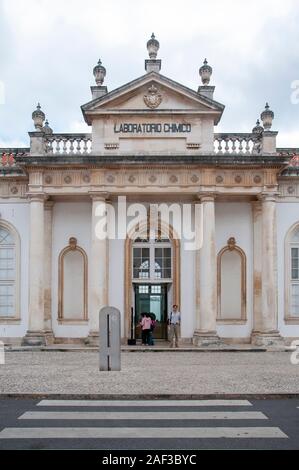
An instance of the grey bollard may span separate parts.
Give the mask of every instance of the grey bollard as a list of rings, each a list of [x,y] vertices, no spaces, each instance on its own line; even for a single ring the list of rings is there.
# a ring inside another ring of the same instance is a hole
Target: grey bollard
[[[104,307],[100,310],[99,317],[99,371],[117,371],[121,370],[121,334],[120,311],[113,307]]]

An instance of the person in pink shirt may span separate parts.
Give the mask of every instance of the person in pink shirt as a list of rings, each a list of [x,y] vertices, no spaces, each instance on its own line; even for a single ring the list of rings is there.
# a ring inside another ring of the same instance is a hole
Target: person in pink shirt
[[[150,334],[151,330],[152,320],[148,312],[143,314],[141,314],[142,316],[140,323],[142,331],[142,344],[149,345],[150,343]]]

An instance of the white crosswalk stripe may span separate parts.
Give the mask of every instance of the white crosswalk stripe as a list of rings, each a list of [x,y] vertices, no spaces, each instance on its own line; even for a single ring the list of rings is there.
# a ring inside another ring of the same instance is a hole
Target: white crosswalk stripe
[[[262,439],[285,438],[289,437],[280,428],[273,426],[257,426],[256,419],[264,422],[269,419],[265,414],[259,411],[251,411],[252,404],[246,400],[42,400],[35,406],[39,407],[38,411],[28,410],[18,417],[19,422],[35,423],[35,427],[8,427],[0,431],[0,440],[11,439],[135,439],[216,439],[222,438],[235,439]],[[212,424],[215,419],[226,423],[222,426],[208,426],[203,420],[209,420]],[[61,426],[49,426],[51,420],[61,421]],[[90,421],[104,421],[98,426],[90,427]],[[78,421],[77,426],[66,426],[71,420]],[[122,420],[132,421],[131,426],[121,425]],[[171,420],[173,425],[168,427],[166,424],[167,420]],[[252,422],[252,426],[244,426],[245,421]],[[142,421],[141,426],[136,425],[136,420]],[[233,426],[237,419],[241,426]],[[242,412],[235,407],[243,407]],[[154,426],[149,421],[156,421]],[[147,421],[150,426],[144,426]],[[83,424],[79,428],[78,423]],[[77,407],[86,408],[81,410]],[[45,406],[46,410],[40,408]],[[243,408],[248,406],[249,410]],[[52,407],[51,412],[48,407]],[[199,409],[194,411],[194,407]],[[46,426],[41,427],[41,423]]]
[[[85,427],[79,428],[62,428],[64,427],[52,428],[6,428],[0,432],[0,439],[21,439],[28,438],[32,439],[75,438],[85,439],[90,438],[103,438],[107,439],[116,438],[120,439],[129,438],[176,438],[251,438],[288,438],[278,427],[184,427],[165,428],[163,427],[138,427],[134,428],[130,427],[90,428]]]
[[[242,420],[249,419],[266,420],[267,418],[263,413],[254,411],[252,412],[183,412],[179,411],[173,412],[162,411],[156,412],[93,412],[41,412],[29,411],[20,416],[19,419],[42,420],[158,420],[223,420]]]
[[[97,407],[102,406],[106,407],[115,406],[119,407],[128,406],[136,407],[137,406],[145,407],[160,406],[190,406],[198,406],[202,407],[213,406],[253,406],[248,400],[226,400],[228,399],[218,400],[213,400],[41,400],[36,406],[69,406],[73,407],[77,406],[88,407]]]

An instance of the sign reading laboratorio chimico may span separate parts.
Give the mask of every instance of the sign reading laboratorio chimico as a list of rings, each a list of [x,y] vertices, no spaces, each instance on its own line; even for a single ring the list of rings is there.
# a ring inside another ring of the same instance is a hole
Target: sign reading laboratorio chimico
[[[166,133],[191,133],[191,123],[120,123],[118,124],[114,124],[114,132],[117,133],[145,134]]]

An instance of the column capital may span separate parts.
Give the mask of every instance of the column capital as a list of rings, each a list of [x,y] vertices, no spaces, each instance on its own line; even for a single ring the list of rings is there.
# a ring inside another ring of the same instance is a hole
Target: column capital
[[[252,208],[256,210],[261,210],[261,201],[258,197],[256,200],[251,201]]]
[[[216,198],[216,194],[212,192],[205,192],[201,193],[198,193],[196,197],[201,202],[214,202]]]
[[[277,199],[276,199],[279,194],[279,193],[275,191],[276,192],[264,192],[260,193],[257,197],[259,201],[264,202],[277,202]]]
[[[27,195],[29,202],[43,202],[47,201],[49,196],[47,194],[43,193],[27,193]]]
[[[92,201],[98,201],[107,202],[109,195],[109,193],[108,192],[100,191],[90,191],[89,194],[90,198],[91,196]]]
[[[53,200],[46,200],[45,203],[45,210],[52,210],[53,207],[55,203]]]

